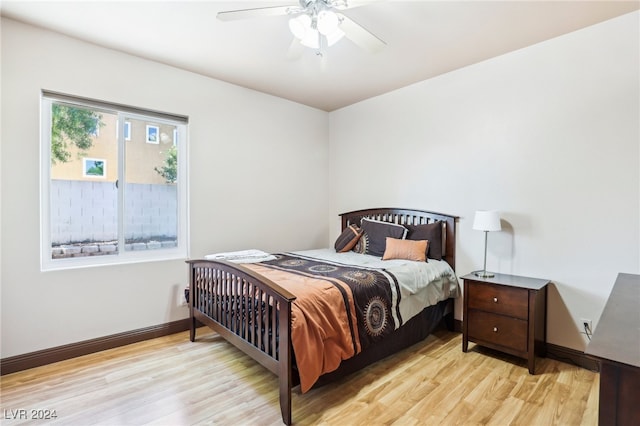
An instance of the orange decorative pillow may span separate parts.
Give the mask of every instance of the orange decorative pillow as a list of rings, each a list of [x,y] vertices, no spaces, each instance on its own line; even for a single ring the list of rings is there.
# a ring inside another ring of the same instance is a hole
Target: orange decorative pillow
[[[416,261],[426,261],[426,253],[428,248],[429,242],[428,240],[405,240],[388,237],[386,239],[386,248],[382,258],[383,260],[398,259],[402,259]]]

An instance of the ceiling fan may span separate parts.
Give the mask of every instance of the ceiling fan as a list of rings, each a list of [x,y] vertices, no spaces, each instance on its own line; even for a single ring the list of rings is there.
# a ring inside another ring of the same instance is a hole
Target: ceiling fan
[[[347,0],[300,0],[298,5],[275,6],[218,12],[217,18],[224,21],[239,20],[267,16],[290,15],[289,27],[295,38],[302,45],[316,50],[316,54],[322,56],[322,50],[334,44],[344,37],[350,40],[359,47],[371,52],[380,51],[386,44],[383,40],[340,12],[346,9],[362,5],[362,1],[353,3]]]

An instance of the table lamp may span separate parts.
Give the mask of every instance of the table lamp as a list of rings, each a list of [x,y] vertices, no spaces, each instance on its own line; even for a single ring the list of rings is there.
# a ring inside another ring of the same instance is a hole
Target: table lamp
[[[483,231],[485,232],[484,259],[483,270],[481,271],[474,272],[475,276],[486,278],[494,277],[495,275],[487,272],[486,268],[487,248],[487,233],[490,231],[501,231],[500,214],[496,211],[482,211],[480,210],[475,212],[475,215],[473,225],[473,229]]]

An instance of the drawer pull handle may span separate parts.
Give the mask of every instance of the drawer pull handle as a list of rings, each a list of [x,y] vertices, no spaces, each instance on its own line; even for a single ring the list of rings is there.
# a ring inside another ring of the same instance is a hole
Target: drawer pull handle
[[[494,297],[493,300],[494,303],[497,303],[498,302],[498,298],[496,297]]]
[[[498,332],[498,328],[497,327],[493,327],[493,332]]]

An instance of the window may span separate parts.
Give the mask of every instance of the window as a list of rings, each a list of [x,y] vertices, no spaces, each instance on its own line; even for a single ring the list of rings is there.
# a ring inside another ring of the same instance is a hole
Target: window
[[[43,92],[42,100],[41,211],[41,264],[43,270],[59,269],[117,263],[182,258],[187,257],[187,208],[186,151],[187,118],[47,92]]]
[[[124,123],[124,134],[125,140],[130,141],[131,139],[131,130],[130,121],[129,123],[128,121]],[[174,132],[176,131],[175,129]]]
[[[160,143],[159,138],[160,140],[159,131],[159,127],[157,126],[146,125],[146,127],[147,143],[154,144],[158,144]]]
[[[98,159],[85,157],[81,160],[83,160],[83,177],[89,177],[104,178],[106,170],[106,161],[102,159]]]

